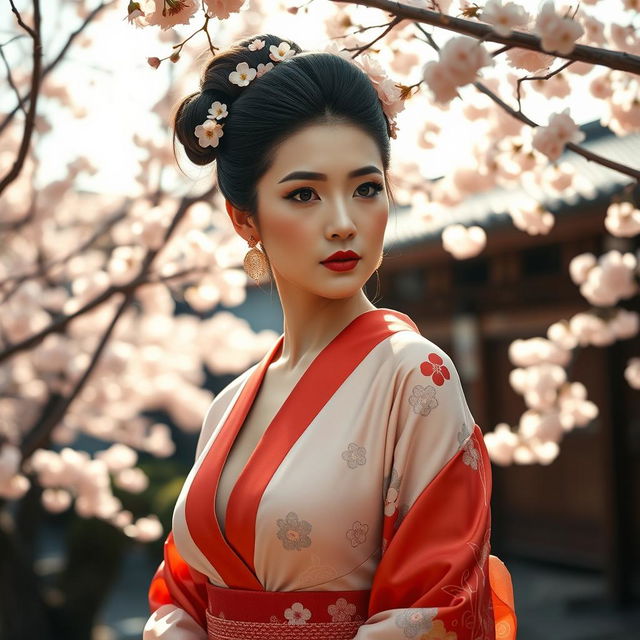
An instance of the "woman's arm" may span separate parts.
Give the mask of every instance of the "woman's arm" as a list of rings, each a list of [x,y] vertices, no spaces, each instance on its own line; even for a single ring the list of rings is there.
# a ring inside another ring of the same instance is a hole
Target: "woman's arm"
[[[468,408],[455,366],[446,353],[428,341],[405,344],[389,427],[394,437],[393,457],[385,488],[385,511],[381,558],[373,581],[367,621],[360,628],[354,640],[405,640],[409,638],[448,640],[486,640],[515,638],[516,624],[509,573],[498,559],[490,555],[490,519],[491,469],[482,434]]]

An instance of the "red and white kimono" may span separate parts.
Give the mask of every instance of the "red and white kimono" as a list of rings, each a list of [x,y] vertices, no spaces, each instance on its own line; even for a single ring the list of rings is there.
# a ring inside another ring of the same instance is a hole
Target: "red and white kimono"
[[[423,336],[407,315],[385,308],[368,311],[354,319],[315,358],[267,428],[235,484],[226,507],[225,535],[220,530],[214,509],[218,482],[227,456],[260,387],[261,380],[283,341],[283,334],[261,361],[239,376],[215,397],[206,415],[194,465],[176,503],[172,531],[165,544],[165,557],[152,580],[149,595],[152,614],[145,627],[144,640],[267,640],[320,638],[368,640],[472,640],[515,639],[516,621],[509,571],[490,551],[491,468],[481,432],[468,407],[455,366],[445,351]]]

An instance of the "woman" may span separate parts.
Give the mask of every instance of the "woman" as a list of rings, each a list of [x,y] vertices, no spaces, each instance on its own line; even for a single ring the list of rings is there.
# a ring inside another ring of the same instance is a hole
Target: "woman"
[[[178,499],[163,561],[153,579],[149,595],[152,613],[143,638],[172,640],[318,638],[483,640],[516,637],[510,574],[498,559],[489,555],[491,474],[482,434],[467,406],[457,372],[448,354],[421,334],[408,316],[390,309],[377,309],[361,289],[380,263],[389,207],[387,180],[389,138],[394,131],[368,75],[338,54],[302,52],[296,44],[268,34],[245,40],[211,60],[202,78],[202,91],[185,98],[176,112],[176,133],[191,160],[200,165],[216,160],[218,183],[236,232],[251,246],[244,267],[257,280],[266,269],[275,282],[284,312],[284,332],[263,359],[238,377],[216,396],[205,417],[194,464]]]

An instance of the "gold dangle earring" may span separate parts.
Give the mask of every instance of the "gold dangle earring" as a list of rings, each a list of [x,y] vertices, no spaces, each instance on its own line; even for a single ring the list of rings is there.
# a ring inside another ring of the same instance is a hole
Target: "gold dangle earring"
[[[383,254],[381,253],[377,264],[375,268],[376,271],[381,265],[383,260]]]
[[[257,282],[268,273],[268,262],[265,254],[256,247],[257,242],[251,234],[248,241],[250,249],[245,255],[243,267],[248,276]]]

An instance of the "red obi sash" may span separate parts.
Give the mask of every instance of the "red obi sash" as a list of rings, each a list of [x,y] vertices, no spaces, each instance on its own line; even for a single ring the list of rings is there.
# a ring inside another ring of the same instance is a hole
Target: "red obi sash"
[[[370,590],[326,591],[305,591],[275,592],[223,588],[207,583],[208,608],[206,612],[208,640],[306,640],[310,638],[317,640],[351,640],[367,617],[367,610],[370,594]]]

